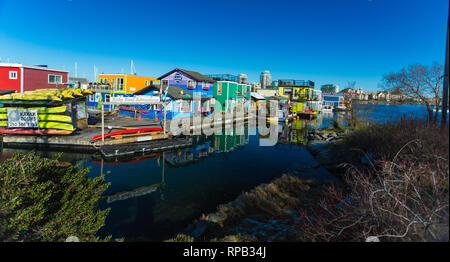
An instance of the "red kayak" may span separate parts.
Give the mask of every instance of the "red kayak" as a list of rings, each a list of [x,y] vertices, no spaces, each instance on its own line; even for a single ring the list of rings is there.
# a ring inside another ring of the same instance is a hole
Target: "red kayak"
[[[150,132],[164,131],[163,129],[158,127],[153,127],[155,128],[142,128],[132,129],[117,131],[105,134],[104,135],[105,139],[106,138],[113,136],[131,134],[137,134],[141,133]],[[95,141],[101,139],[102,139],[102,135],[96,135],[98,136],[94,136],[91,141]]]
[[[0,128],[0,134],[7,134],[28,135],[63,135],[70,134],[73,132],[72,131],[56,129],[34,129],[14,128],[10,129],[4,128]]]

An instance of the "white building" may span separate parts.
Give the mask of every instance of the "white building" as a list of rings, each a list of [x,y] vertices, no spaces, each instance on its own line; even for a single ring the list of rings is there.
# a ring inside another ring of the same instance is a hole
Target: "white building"
[[[335,84],[326,84],[321,86],[321,91],[324,92],[329,92],[338,93],[339,91],[339,86]]]
[[[238,78],[238,82],[240,83],[247,84],[248,82],[248,78],[246,74],[241,74],[243,73],[239,74]]]
[[[271,75],[269,71],[267,70],[263,72],[262,71],[260,78],[261,88],[265,89],[268,85],[269,87],[271,83]]]

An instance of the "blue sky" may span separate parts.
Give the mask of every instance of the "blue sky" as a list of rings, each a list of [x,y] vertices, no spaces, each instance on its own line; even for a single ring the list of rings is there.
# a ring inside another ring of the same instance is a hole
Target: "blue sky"
[[[74,76],[74,63],[78,62],[78,76],[85,76],[93,80],[93,66],[106,73],[130,73],[130,60],[134,61],[137,74],[157,77],[177,67],[205,73],[246,73],[251,81],[259,81],[259,75],[264,70],[270,70],[273,79],[301,79],[314,81],[317,87],[326,83],[337,83],[343,90],[349,81],[356,81],[356,86],[368,91],[376,90],[383,74],[398,70],[412,63],[430,64],[434,61],[444,64],[448,0],[295,0],[259,1],[255,0],[227,1],[175,1],[120,1],[56,0],[50,1],[0,0],[0,60],[30,64],[46,64],[50,67],[70,70]]]

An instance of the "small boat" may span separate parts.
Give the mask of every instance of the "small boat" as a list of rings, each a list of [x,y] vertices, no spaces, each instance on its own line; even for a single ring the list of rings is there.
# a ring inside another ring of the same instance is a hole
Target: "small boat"
[[[125,135],[136,134],[151,132],[160,132],[164,131],[164,129],[156,127],[152,127],[154,128],[144,128],[130,129],[117,131],[105,134],[104,133],[104,138],[107,138],[113,136]],[[96,135],[98,136],[94,136],[91,140],[91,142],[101,139],[102,139],[102,135]]]
[[[72,131],[56,129],[32,129],[16,128],[10,129],[4,128],[0,128],[0,134],[6,134],[27,135],[65,135],[70,134],[73,132]]]

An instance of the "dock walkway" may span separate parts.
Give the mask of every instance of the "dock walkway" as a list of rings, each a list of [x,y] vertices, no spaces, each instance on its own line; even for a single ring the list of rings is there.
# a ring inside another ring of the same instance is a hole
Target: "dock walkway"
[[[7,135],[3,136],[3,143],[4,147],[17,148],[42,149],[68,151],[78,152],[83,151],[95,152],[99,151],[106,158],[129,155],[139,153],[146,153],[179,148],[189,146],[190,142],[186,138],[172,137],[169,135],[155,135],[154,138],[146,139],[136,143],[139,139],[130,138],[116,139],[105,139],[105,141],[98,140],[91,143],[92,138],[101,134],[101,127],[98,123],[97,125],[90,125],[88,129],[78,130],[69,135]],[[154,120],[146,119],[137,120],[127,117],[115,117],[111,115],[105,118],[105,134],[116,131],[123,130],[123,128],[132,128],[161,127],[161,122],[155,122]],[[248,115],[240,119],[227,120],[223,119],[222,124],[228,124],[232,122],[248,120]],[[195,127],[191,126],[191,130]]]

